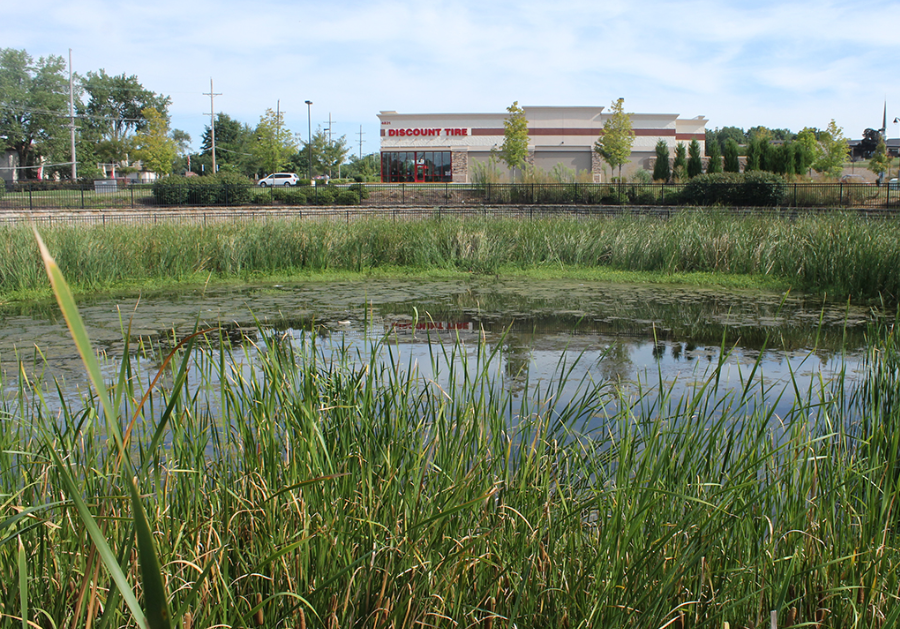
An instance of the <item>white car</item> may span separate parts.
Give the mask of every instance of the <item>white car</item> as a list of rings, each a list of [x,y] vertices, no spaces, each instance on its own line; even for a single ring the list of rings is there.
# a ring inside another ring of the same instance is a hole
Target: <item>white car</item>
[[[273,173],[258,181],[258,186],[264,187],[271,186],[294,186],[298,184],[299,178],[296,173]]]
[[[889,182],[888,186],[890,190],[896,190],[900,189],[900,181],[898,181],[898,178],[893,178],[889,180]]]

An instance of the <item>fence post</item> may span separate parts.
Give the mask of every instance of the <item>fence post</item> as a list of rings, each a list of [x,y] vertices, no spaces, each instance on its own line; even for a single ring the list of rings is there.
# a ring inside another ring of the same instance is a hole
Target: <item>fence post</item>
[[[33,211],[32,187],[32,184],[28,184],[29,196],[29,211]]]
[[[85,207],[84,192],[84,188],[85,184],[81,184],[80,188],[81,194],[81,208],[84,209]]]
[[[839,185],[840,185],[839,194],[839,206],[843,206],[843,189],[844,185],[842,181]]]
[[[794,183],[794,194],[793,207],[797,207],[797,183]]]

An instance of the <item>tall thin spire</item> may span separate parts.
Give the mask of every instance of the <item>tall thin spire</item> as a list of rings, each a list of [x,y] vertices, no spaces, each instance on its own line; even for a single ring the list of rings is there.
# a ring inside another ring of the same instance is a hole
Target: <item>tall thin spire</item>
[[[886,112],[886,100],[885,98],[884,109],[883,118],[883,122],[881,130],[881,133],[882,137],[886,137],[886,123],[887,119]]]

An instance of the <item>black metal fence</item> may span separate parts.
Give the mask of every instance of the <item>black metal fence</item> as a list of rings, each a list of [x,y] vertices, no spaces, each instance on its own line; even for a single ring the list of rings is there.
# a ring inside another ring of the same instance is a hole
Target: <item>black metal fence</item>
[[[0,211],[83,210],[138,210],[163,207],[241,207],[360,206],[377,207],[466,207],[510,205],[565,206],[616,206],[669,207],[702,205],[685,197],[685,184],[603,184],[581,183],[483,184],[361,184],[274,189],[226,184],[219,186],[169,186],[164,194],[154,190],[153,185],[65,184],[33,182],[6,185],[5,193],[0,188]],[[780,187],[775,201],[763,205],[786,208],[842,208],[885,211],[900,208],[900,188],[854,183],[789,183]],[[759,203],[729,202],[729,207],[759,207]]]

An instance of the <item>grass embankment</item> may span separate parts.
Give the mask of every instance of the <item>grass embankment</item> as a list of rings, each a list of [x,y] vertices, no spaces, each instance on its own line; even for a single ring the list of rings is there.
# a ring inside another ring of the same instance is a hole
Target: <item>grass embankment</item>
[[[258,371],[235,369],[217,350],[196,353],[190,383],[178,356],[168,366],[170,388],[155,392],[141,408],[135,384],[151,378],[124,366],[106,413],[121,413],[109,423],[95,397],[82,408],[67,403],[59,417],[29,383],[4,404],[0,451],[0,624],[12,626],[24,615],[37,627],[130,627],[168,606],[174,626],[363,627],[683,627],[765,627],[775,609],[779,627],[890,627],[900,621],[900,510],[900,349],[895,333],[873,345],[868,381],[854,400],[840,388],[800,400],[785,418],[774,418],[764,399],[754,412],[742,407],[741,391],[722,401],[715,374],[682,400],[654,394],[622,403],[619,415],[603,417],[603,405],[618,394],[610,384],[585,382],[566,406],[547,407],[562,384],[527,385],[520,399],[501,387],[487,349],[448,371],[445,352],[465,361],[463,348],[433,347],[435,368],[446,376],[442,386],[416,381],[413,365],[356,362],[351,353],[323,354],[311,332],[300,346],[270,337]],[[133,415],[137,420],[124,459],[116,445]],[[561,364],[556,377],[563,382],[570,364]],[[223,400],[209,411],[208,395]]]
[[[504,273],[674,281],[719,281],[733,285],[763,284],[861,301],[880,298],[890,302],[900,301],[900,220],[870,220],[842,212],[787,220],[775,217],[740,217],[724,211],[685,212],[667,220],[634,216],[581,220],[566,218],[530,221],[498,219],[324,222],[274,220],[201,225],[170,223],[137,226],[49,227],[42,230],[45,240],[77,292],[233,279],[279,279],[320,274],[377,273],[399,274]],[[5,299],[46,294],[46,282],[28,227],[0,227],[0,292]],[[621,272],[649,274],[621,277]]]

